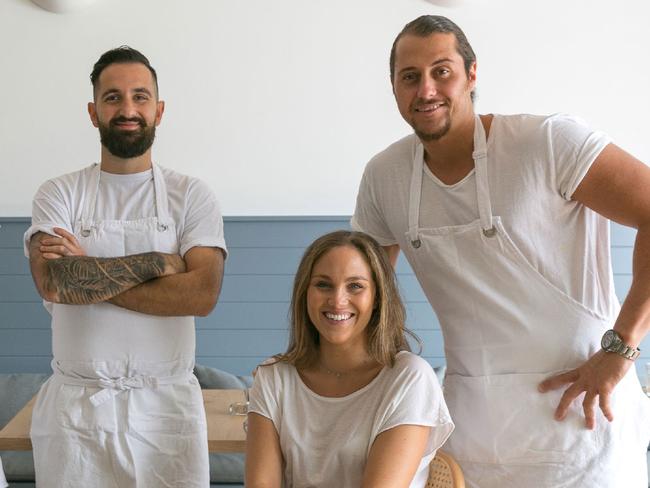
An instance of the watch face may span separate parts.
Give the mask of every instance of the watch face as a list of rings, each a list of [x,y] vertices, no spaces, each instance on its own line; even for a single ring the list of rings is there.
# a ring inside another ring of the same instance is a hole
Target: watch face
[[[613,346],[617,339],[616,334],[613,330],[610,330],[606,331],[602,338],[601,345],[601,346],[604,350],[608,350],[609,348]]]

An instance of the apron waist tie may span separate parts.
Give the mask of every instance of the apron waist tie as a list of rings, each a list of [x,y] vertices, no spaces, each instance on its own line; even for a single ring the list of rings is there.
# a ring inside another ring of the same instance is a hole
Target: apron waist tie
[[[137,375],[129,377],[122,377],[114,379],[91,379],[73,378],[62,374],[64,384],[71,385],[98,388],[101,390],[89,397],[90,402],[96,407],[104,403],[121,392],[133,389],[149,388],[154,389],[161,385],[166,385],[180,383],[189,380],[193,375],[191,372],[178,375],[163,377],[158,377],[142,375]]]

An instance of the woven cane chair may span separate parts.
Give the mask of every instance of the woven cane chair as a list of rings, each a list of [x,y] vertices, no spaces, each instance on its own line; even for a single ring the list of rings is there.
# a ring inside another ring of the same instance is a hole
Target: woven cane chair
[[[431,462],[429,468],[429,475],[426,488],[465,488],[464,476],[460,467],[456,461],[448,454],[438,449],[435,457]]]

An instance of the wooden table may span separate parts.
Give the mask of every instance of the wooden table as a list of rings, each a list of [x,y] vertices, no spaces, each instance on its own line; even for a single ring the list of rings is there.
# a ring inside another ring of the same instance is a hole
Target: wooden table
[[[245,416],[229,415],[229,407],[231,403],[245,401],[244,390],[202,390],[208,426],[208,447],[210,452],[244,452],[246,435],[243,426]],[[29,436],[32,412],[36,397],[30,400],[0,432],[0,450],[31,450],[32,446]]]

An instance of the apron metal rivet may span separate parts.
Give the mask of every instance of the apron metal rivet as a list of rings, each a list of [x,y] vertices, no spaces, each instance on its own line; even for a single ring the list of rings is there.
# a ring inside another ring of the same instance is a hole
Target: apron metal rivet
[[[483,229],[483,234],[487,237],[493,237],[496,235],[497,231],[497,230],[495,226],[493,226],[489,229]]]
[[[421,241],[418,239],[411,241],[412,246],[417,249],[421,247]]]
[[[87,229],[83,229],[81,232],[81,234],[83,237],[87,237],[90,236],[91,232],[91,231]]]

